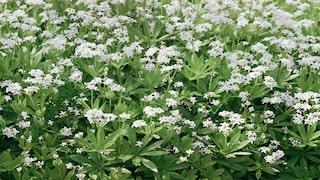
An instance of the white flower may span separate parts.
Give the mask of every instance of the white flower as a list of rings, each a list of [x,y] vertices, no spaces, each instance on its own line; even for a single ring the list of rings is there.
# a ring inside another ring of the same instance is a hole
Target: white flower
[[[291,143],[293,147],[299,146],[301,143],[301,142],[291,137],[290,136],[289,140]]]
[[[79,132],[75,134],[75,138],[79,138],[83,137],[84,133],[83,132]]]
[[[143,111],[144,111],[144,112],[147,116],[148,117],[156,117],[156,114],[159,114],[164,112],[164,110],[160,108],[153,108],[149,106],[146,106]]]
[[[271,90],[278,85],[276,81],[270,76],[265,76],[264,79],[264,83],[267,87],[271,89]]]
[[[180,151],[175,145],[172,149],[172,151],[176,154],[180,152]]]
[[[271,151],[272,150],[268,147],[261,147],[260,146],[259,151],[265,154]]]
[[[233,129],[229,127],[231,125],[229,123],[225,122],[223,122],[223,124],[222,122],[218,128],[218,131],[221,133],[225,134],[231,131]]]
[[[122,112],[124,113],[122,113],[118,116],[123,119],[130,119],[131,118],[131,114],[129,114]]]
[[[40,5],[44,3],[44,1],[42,0],[25,0],[26,4],[31,5]]]
[[[275,163],[276,160],[272,155],[268,155],[264,157],[264,158],[266,162],[271,164]]]
[[[22,128],[22,129],[30,127],[31,124],[30,121],[21,121],[18,123],[18,127]]]
[[[82,173],[78,173],[80,174],[76,174],[76,176],[78,179],[79,180],[84,180],[86,175]]]
[[[179,103],[175,100],[171,98],[167,98],[166,101],[166,105],[169,107],[176,107],[178,104]]]
[[[64,126],[60,131],[61,134],[65,136],[71,136],[72,135],[71,128],[68,128]]]
[[[101,54],[102,53],[97,50],[97,45],[95,43],[85,42],[76,47],[75,52],[75,56],[83,58],[92,58],[96,56]]]
[[[22,113],[21,111],[21,115],[23,118],[25,120],[30,117],[27,113],[28,112],[23,111]]]
[[[173,86],[176,88],[181,87],[185,86],[184,85],[183,82],[178,81],[180,82],[175,82]]]
[[[9,138],[12,138],[16,136],[19,132],[16,128],[10,127],[5,127],[2,131],[3,134]]]
[[[59,157],[59,155],[58,154],[54,154],[53,157],[54,159],[58,159]]]
[[[188,157],[192,155],[194,152],[194,150],[190,149],[189,148],[186,152]]]
[[[256,140],[257,136],[256,132],[254,131],[248,131],[247,134],[248,140],[251,144],[252,143]]]
[[[67,163],[66,166],[67,169],[72,169],[73,168],[73,164],[71,163]]]
[[[12,93],[14,95],[20,95],[21,93],[22,88],[20,84],[18,83],[12,83],[8,84],[8,85],[6,89],[7,94],[8,93]]]
[[[184,157],[182,156],[178,159],[182,162],[186,162],[187,161],[187,157]]]
[[[82,81],[82,77],[83,73],[78,69],[74,69],[70,76],[69,77],[69,81],[74,82],[81,82]]]
[[[28,94],[32,92],[38,92],[39,91],[39,87],[35,86],[28,86],[28,87],[23,89],[26,94]]]
[[[141,147],[143,143],[142,141],[137,141],[135,145],[137,147]]]
[[[92,124],[96,121],[102,119],[104,117],[104,113],[101,110],[97,109],[91,109],[89,110],[88,110],[84,116],[85,117],[87,118],[90,124]]]
[[[147,123],[143,120],[137,120],[133,122],[131,126],[131,127],[135,128],[144,127],[142,126],[147,126]]]
[[[76,153],[81,154],[82,152],[82,148],[76,148]]]
[[[189,100],[192,104],[195,104],[197,102],[196,97],[190,97]]]
[[[31,163],[37,160],[37,159],[32,157],[26,156],[24,160],[24,165],[29,166],[31,166]]]
[[[247,101],[248,99],[249,94],[250,95],[247,91],[243,91],[239,93],[239,96],[243,102]]]
[[[38,161],[34,164],[37,166],[39,167],[37,168],[42,168],[43,164],[44,166],[44,161]]]
[[[278,151],[274,152],[270,155],[269,155],[264,158],[266,162],[272,164],[274,163],[285,155],[283,151],[281,150],[276,150]]]

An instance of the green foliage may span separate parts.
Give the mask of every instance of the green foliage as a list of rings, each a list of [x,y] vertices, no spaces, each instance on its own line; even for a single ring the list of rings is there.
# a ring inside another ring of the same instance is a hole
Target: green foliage
[[[72,180],[76,179],[119,180],[147,179],[166,180],[174,179],[189,180],[275,179],[286,180],[309,180],[319,178],[320,168],[320,134],[319,121],[320,117],[319,38],[319,4],[315,1],[250,1],[152,0],[94,1],[68,0],[22,1],[0,0],[0,179],[33,179]]]

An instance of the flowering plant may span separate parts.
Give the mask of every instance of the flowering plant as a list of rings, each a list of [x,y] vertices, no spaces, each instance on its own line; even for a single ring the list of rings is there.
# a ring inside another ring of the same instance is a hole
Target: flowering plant
[[[319,3],[315,0],[189,0],[39,0],[0,0],[0,175],[1,179],[186,179],[269,179],[273,177],[280,179],[317,179],[320,172],[319,159],[320,130],[319,126],[320,112],[320,64]]]

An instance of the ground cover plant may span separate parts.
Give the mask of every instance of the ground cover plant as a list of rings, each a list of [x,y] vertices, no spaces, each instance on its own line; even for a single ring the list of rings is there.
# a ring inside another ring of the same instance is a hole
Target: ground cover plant
[[[320,112],[320,9],[319,1],[290,0],[25,0],[0,0],[0,179],[103,179],[164,179],[195,179],[214,180],[223,179],[317,179],[320,172],[320,130],[319,126]]]

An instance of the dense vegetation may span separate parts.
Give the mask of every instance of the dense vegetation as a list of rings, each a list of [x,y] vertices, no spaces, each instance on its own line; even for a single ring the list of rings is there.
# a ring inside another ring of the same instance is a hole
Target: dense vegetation
[[[0,179],[62,179],[121,179],[205,179],[210,180],[227,179],[264,179],[303,180],[318,178],[320,173],[320,129],[319,125],[320,115],[320,6],[318,1],[291,0],[53,0],[0,0]]]

